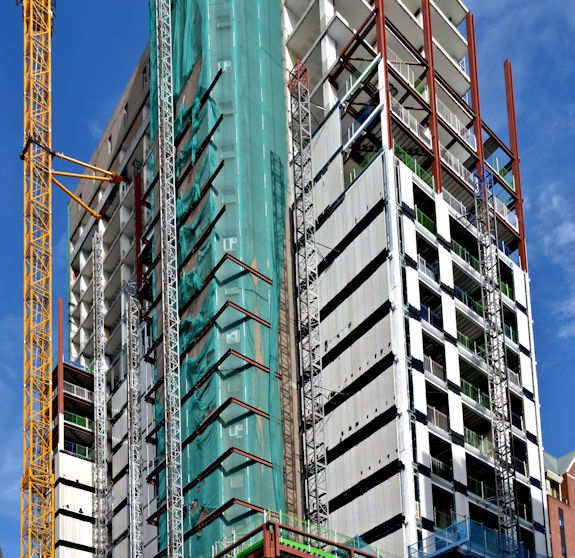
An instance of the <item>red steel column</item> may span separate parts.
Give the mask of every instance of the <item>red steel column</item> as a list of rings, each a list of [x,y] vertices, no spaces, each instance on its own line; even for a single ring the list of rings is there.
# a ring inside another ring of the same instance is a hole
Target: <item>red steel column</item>
[[[63,298],[58,298],[58,341],[57,356],[58,360],[57,367],[57,388],[58,392],[57,399],[58,427],[58,450],[64,450],[64,444],[64,381],[63,346]]]
[[[476,141],[478,160],[476,168],[479,169],[483,167],[484,161],[484,154],[482,136],[482,126],[480,106],[477,61],[476,45],[474,21],[474,16],[468,12],[466,16],[466,23],[468,46],[468,53],[470,72],[472,107],[474,114],[474,133]]]
[[[432,148],[434,156],[432,169],[435,182],[435,188],[438,193],[442,191],[441,178],[441,167],[440,150],[436,101],[435,77],[432,33],[430,0],[422,0],[423,30],[425,55],[428,62],[428,69],[426,73],[426,80],[429,88],[431,113],[430,118],[430,129],[432,137]]]
[[[513,84],[512,71],[510,60],[505,60],[504,65],[505,80],[507,104],[509,134],[510,140],[510,148],[513,156],[512,163],[512,169],[515,185],[515,189],[517,197],[515,204],[516,213],[518,221],[520,238],[519,249],[522,270],[527,272],[527,264],[524,221],[523,204],[520,173],[520,161],[518,151],[517,131]]]
[[[391,121],[390,96],[389,89],[389,79],[387,63],[387,50],[386,43],[385,20],[384,0],[375,0],[376,15],[375,13],[376,21],[377,45],[378,51],[381,55],[383,64],[385,84],[386,97],[385,101],[386,105],[386,114],[388,133],[388,146],[391,150],[393,146],[393,141]]]

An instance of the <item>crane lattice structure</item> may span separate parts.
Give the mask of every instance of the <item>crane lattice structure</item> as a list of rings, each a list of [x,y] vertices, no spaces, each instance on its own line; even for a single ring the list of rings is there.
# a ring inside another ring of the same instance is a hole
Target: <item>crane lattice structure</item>
[[[318,257],[315,239],[315,216],[313,198],[313,180],[311,146],[311,124],[309,78],[307,69],[299,60],[290,73],[292,155],[294,176],[296,265],[297,276],[298,314],[300,329],[300,356],[304,428],[303,435],[307,512],[310,520],[318,525],[327,527],[329,516],[328,502],[326,450],[324,430],[324,397],[322,393],[322,373],[318,286]]]
[[[139,323],[139,304],[137,298],[137,286],[133,283],[129,283],[126,287],[124,292],[126,313],[127,331],[127,356],[128,372],[127,376],[128,426],[129,489],[129,506],[130,522],[129,526],[130,538],[130,558],[142,558],[143,540],[142,532],[143,524],[141,494],[141,422],[140,399],[140,385],[139,366],[140,362],[138,329]]]
[[[477,219],[478,241],[481,276],[482,299],[484,312],[486,361],[488,370],[492,418],[492,434],[493,438],[499,530],[511,541],[518,541],[518,523],[515,490],[515,477],[510,416],[508,375],[506,361],[498,250],[497,227],[494,209],[493,176],[488,167],[484,166],[474,173],[475,191],[475,206]]]
[[[179,343],[177,240],[175,169],[175,156],[173,111],[171,4],[170,0],[155,0],[156,20],[156,55],[158,78],[158,122],[161,248],[163,357],[165,396],[166,480],[167,526],[168,536],[167,549],[169,558],[183,558],[183,498],[181,468],[181,440]]]
[[[93,473],[94,488],[93,507],[94,522],[93,541],[96,558],[107,558],[107,511],[106,507],[107,493],[107,475],[106,384],[105,339],[104,321],[105,317],[103,237],[97,229],[93,234],[92,241],[93,271],[93,307],[94,329],[94,356],[93,360],[94,380],[94,387],[95,457]]]
[[[33,138],[37,143],[31,144],[23,155],[24,165],[24,405],[23,474],[21,482],[21,557],[50,558],[54,552],[54,480],[52,462],[52,383],[51,357],[52,349],[51,331],[52,327],[51,310],[52,276],[51,155],[42,145],[51,146],[52,136],[51,91],[51,39],[53,15],[50,0],[22,0],[24,30],[24,139]]]

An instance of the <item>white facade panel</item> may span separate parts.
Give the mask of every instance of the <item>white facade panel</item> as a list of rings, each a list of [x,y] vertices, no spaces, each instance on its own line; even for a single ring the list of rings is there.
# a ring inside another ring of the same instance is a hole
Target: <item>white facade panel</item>
[[[92,506],[93,499],[92,494],[90,491],[75,487],[69,486],[59,483],[55,489],[55,509],[63,509],[88,516],[92,516]]]
[[[408,167],[403,164],[398,164],[399,172],[399,176],[400,202],[405,203],[409,207],[413,209],[414,207],[414,194],[413,175],[411,171]]]
[[[55,478],[64,478],[88,486],[93,486],[93,465],[90,461],[61,452],[58,452],[55,456]]]
[[[402,219],[403,241],[403,245],[404,253],[410,257],[415,261],[417,261],[417,245],[415,227],[414,221],[409,218],[404,214],[401,219]]]
[[[526,289],[525,281],[529,280],[524,273],[518,266],[514,265],[513,268],[513,288],[515,296],[515,300],[525,308],[527,308]]]
[[[535,444],[528,440],[526,446],[527,444],[527,452],[529,472],[529,476],[534,478],[538,480],[542,483],[545,481],[542,478],[541,472],[539,466],[539,447]]]
[[[314,187],[314,209],[316,218],[340,196],[344,190],[343,175],[343,160],[341,154],[338,154],[330,164],[325,173],[323,174]]]
[[[125,506],[113,516],[112,521],[112,535],[115,540],[117,538],[128,529],[129,514],[128,513],[128,506]]]
[[[518,342],[525,347],[530,347],[528,316],[521,311],[517,311],[516,315],[517,319],[517,328]]]
[[[449,216],[448,205],[445,201],[442,196],[436,196],[436,204],[435,208],[436,214],[436,220],[437,234],[443,238],[448,241],[451,239],[450,226],[450,221]]]
[[[55,549],[55,558],[93,558],[93,553],[84,551],[66,547],[61,546]]]
[[[114,508],[124,501],[127,497],[128,483],[128,475],[126,474],[119,479],[115,482],[112,489],[113,497],[113,504]]]
[[[533,374],[532,361],[530,357],[521,352],[519,354],[520,366],[521,378],[522,386],[528,390],[533,393],[534,389]]]
[[[312,139],[312,156],[314,173],[318,173],[327,163],[331,157],[335,154],[341,145],[341,118],[338,110],[335,110],[328,118],[317,132]]]
[[[127,434],[128,421],[127,420],[127,409],[122,414],[116,421],[112,427],[112,447],[115,447]]]
[[[86,546],[92,546],[92,523],[60,514],[55,517],[55,522],[56,540],[62,540]]]
[[[114,547],[114,558],[129,558],[129,537],[126,537],[119,543]]]
[[[440,278],[440,282],[450,287],[454,288],[453,267],[451,252],[442,245],[438,243],[439,274]]]
[[[127,465],[128,461],[128,452],[127,443],[125,439],[116,452],[112,455],[112,474],[115,478],[121,470]]]
[[[115,418],[119,413],[122,408],[126,405],[127,399],[127,383],[125,379],[113,395],[111,400],[112,410],[112,418]]]

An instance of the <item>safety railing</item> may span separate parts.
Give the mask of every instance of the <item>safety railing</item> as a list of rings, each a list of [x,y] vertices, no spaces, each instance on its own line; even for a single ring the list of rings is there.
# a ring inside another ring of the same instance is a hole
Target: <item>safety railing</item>
[[[512,411],[511,414],[511,421],[512,425],[522,431],[523,429],[523,417],[519,414]]]
[[[454,290],[455,292],[455,296],[461,301],[469,308],[477,314],[483,318],[483,306],[476,300],[467,293],[467,292],[456,286],[455,286]]]
[[[64,421],[70,424],[84,428],[93,432],[94,428],[94,421],[85,417],[72,413],[68,411],[64,411]]]
[[[465,182],[473,189],[473,176],[471,172],[465,168],[461,161],[448,151],[445,147],[441,147],[440,152],[441,159]]]
[[[365,156],[363,160],[350,172],[345,175],[344,184],[346,188],[358,177],[369,164],[373,159],[380,151],[373,151]]]
[[[94,459],[94,449],[85,446],[68,440],[64,440],[64,450],[77,456],[93,461]]]
[[[447,432],[449,431],[449,421],[448,416],[431,405],[427,405],[427,418],[428,422]]]
[[[457,334],[457,341],[474,354],[484,360],[486,359],[486,352],[484,346],[478,344],[478,343],[462,333],[458,331]]]
[[[477,271],[480,271],[480,264],[479,260],[475,257],[466,249],[454,240],[451,240],[451,247],[454,252],[472,267]]]
[[[475,223],[475,216],[465,205],[449,192],[444,189],[443,194],[444,199],[448,204],[456,213],[460,217],[464,217],[473,224]]]
[[[517,332],[510,326],[506,324],[505,323],[503,327],[506,338],[507,337],[515,343],[517,343]]]
[[[461,379],[461,392],[473,400],[477,403],[490,410],[490,398],[489,394],[484,392],[466,380]]]
[[[439,273],[437,268],[428,263],[422,256],[418,255],[418,269],[431,279],[436,282],[438,282]]]
[[[516,372],[510,369],[508,369],[508,375],[510,382],[517,386],[521,387],[521,383],[519,374]]]
[[[513,174],[502,165],[500,163],[496,156],[493,156],[487,160],[487,161],[492,170],[507,184],[512,191],[515,191],[515,184]]]
[[[513,291],[510,286],[505,283],[501,280],[500,285],[502,293],[512,300],[514,300],[514,296]]]
[[[434,376],[444,381],[446,377],[445,372],[445,368],[440,364],[435,361],[428,356],[424,354],[424,370],[430,373]]]
[[[387,50],[388,62],[405,80],[422,99],[428,103],[430,98],[429,95],[429,90],[426,82],[417,76],[408,63],[404,62],[393,50],[388,47]]]
[[[433,312],[430,308],[423,304],[421,304],[420,312],[421,318],[428,322],[436,328],[441,330],[443,326],[441,316]]]
[[[438,113],[443,119],[464,141],[474,149],[476,148],[476,144],[475,137],[471,129],[467,128],[459,118],[436,96],[436,105]]]
[[[435,221],[428,216],[415,205],[415,209],[416,217],[417,221],[432,233],[435,234]]]
[[[493,457],[493,444],[491,440],[485,436],[478,433],[472,430],[467,427],[464,427],[464,439],[466,443],[477,449],[482,453],[489,456]]]
[[[493,200],[495,209],[498,214],[512,227],[517,230],[518,228],[518,223],[517,218],[515,213],[508,208],[506,204],[502,200],[495,196],[494,195]]]
[[[527,503],[519,502],[517,502],[517,510],[519,518],[520,518],[528,522],[532,522],[531,508]]]
[[[69,382],[63,381],[64,392],[77,397],[88,401],[93,402],[94,398],[93,392],[79,386],[73,384]]]
[[[424,182],[433,189],[434,188],[434,184],[432,175],[427,171],[421,167],[417,161],[412,157],[396,143],[394,145],[394,153],[397,158],[402,162],[417,176]]]
[[[424,144],[431,148],[432,143],[431,140],[431,136],[428,128],[423,127],[411,113],[400,104],[400,102],[392,97],[391,100],[391,110]]]
[[[485,482],[468,475],[467,479],[468,491],[481,498],[485,500],[489,501],[493,503],[496,501],[496,490],[491,486]]]
[[[431,469],[432,473],[446,480],[451,481],[452,479],[452,466],[432,456],[431,459]]]
[[[514,460],[514,467],[517,472],[527,477],[528,477],[528,470],[527,463],[519,458],[515,457]]]

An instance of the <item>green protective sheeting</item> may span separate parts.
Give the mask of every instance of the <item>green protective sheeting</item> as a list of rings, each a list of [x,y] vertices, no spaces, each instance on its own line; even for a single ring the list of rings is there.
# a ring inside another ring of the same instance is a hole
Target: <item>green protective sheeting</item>
[[[178,252],[180,264],[189,256],[179,280],[179,304],[187,307],[180,326],[180,351],[190,348],[181,364],[182,428],[182,467],[185,507],[185,556],[200,556],[209,552],[214,542],[247,524],[254,515],[247,507],[234,505],[221,516],[195,530],[197,524],[234,497],[262,508],[285,510],[283,471],[283,436],[278,378],[278,327],[284,243],[287,181],[286,112],[282,53],[281,0],[173,0],[172,7],[175,136],[182,134],[176,158],[176,172],[182,178],[177,197],[177,217],[179,225]],[[157,82],[155,52],[154,4],[151,0],[151,134],[153,142],[157,132]],[[199,341],[196,337],[228,300],[269,323],[269,327],[229,307]],[[212,277],[210,273],[227,252],[271,279],[271,286],[228,259]],[[159,549],[165,548],[167,540],[165,513],[158,520]],[[220,69],[224,71],[201,109],[199,103]],[[165,472],[158,477],[158,498],[162,501],[166,494]],[[164,418],[163,397],[156,397],[156,421]],[[201,191],[223,160],[224,165],[204,196]],[[258,457],[259,461],[249,460],[237,452],[225,453],[233,447]],[[158,433],[158,452],[163,455],[165,444],[163,427]],[[206,476],[197,477],[226,453],[227,457]],[[246,358],[230,355],[215,370],[213,366],[232,349]],[[257,409],[257,413],[232,402],[231,397]],[[223,114],[223,119],[207,143],[207,137]],[[270,369],[269,373],[249,363],[255,361]],[[213,220],[226,207],[214,227]],[[153,331],[158,327],[154,316]]]

